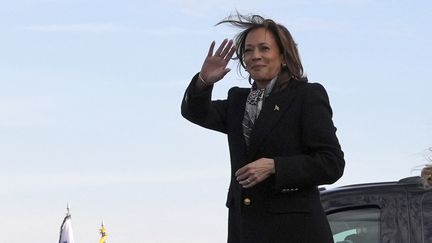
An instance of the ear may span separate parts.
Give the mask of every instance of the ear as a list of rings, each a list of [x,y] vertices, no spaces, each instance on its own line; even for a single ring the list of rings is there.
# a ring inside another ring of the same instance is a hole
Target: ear
[[[281,65],[282,67],[286,67],[287,64],[285,63],[287,63],[284,57],[283,53],[280,54]]]
[[[285,59],[281,53],[281,65],[282,69],[286,68],[287,67],[287,63]]]

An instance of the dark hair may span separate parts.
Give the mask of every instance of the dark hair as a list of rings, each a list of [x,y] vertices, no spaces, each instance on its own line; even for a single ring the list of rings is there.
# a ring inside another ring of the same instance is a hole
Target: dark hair
[[[307,78],[304,76],[303,69],[297,47],[297,45],[286,27],[277,23],[271,19],[266,19],[258,15],[242,15],[238,13],[229,16],[215,25],[226,24],[230,24],[244,30],[235,36],[236,54],[239,61],[238,69],[241,74],[241,67],[245,68],[244,58],[245,44],[246,38],[250,31],[260,28],[264,28],[269,31],[274,35],[277,44],[283,56],[283,59],[287,66],[283,66],[277,82],[278,82],[277,86],[281,87],[285,87],[292,79],[300,81],[307,82]],[[249,75],[249,82],[251,82],[251,78]]]

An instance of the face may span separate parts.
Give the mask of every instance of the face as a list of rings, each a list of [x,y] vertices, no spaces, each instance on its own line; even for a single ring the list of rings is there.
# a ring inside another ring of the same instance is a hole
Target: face
[[[269,31],[264,28],[257,28],[259,29],[252,30],[248,33],[245,40],[244,61],[248,72],[250,73],[251,77],[257,84],[261,88],[267,84],[272,79],[280,73],[282,64],[283,57],[277,44],[274,35]]]

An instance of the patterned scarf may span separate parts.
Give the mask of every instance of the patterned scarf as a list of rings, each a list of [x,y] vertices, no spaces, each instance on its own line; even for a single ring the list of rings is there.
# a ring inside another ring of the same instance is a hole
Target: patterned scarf
[[[277,77],[274,77],[270,82],[266,87],[267,88],[259,89],[257,88],[256,83],[253,84],[250,92],[247,98],[244,116],[242,124],[243,129],[243,133],[247,147],[249,147],[249,140],[251,132],[255,122],[259,115],[263,105],[265,99],[270,93],[276,81]]]

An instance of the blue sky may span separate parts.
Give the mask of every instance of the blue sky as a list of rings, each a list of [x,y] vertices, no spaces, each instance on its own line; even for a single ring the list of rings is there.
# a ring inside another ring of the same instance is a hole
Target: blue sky
[[[158,243],[225,242],[227,211],[224,205],[228,183],[229,161],[226,137],[222,134],[202,129],[184,120],[180,115],[180,102],[185,88],[193,75],[198,72],[212,40],[220,43],[223,38],[232,38],[236,32],[232,27],[213,25],[236,10],[245,13],[256,13],[272,18],[288,27],[297,42],[306,72],[311,82],[321,82],[328,91],[341,144],[346,155],[346,170],[344,176],[332,187],[355,183],[394,180],[413,175],[411,168],[426,163],[427,149],[432,146],[432,114],[430,110],[432,38],[432,3],[428,1],[317,0],[313,1],[257,1],[221,0],[217,1],[177,0],[148,1],[42,0],[0,0],[0,166],[0,222],[1,242],[20,243],[29,238],[35,243],[57,242],[60,224],[66,211],[66,202],[70,203],[76,242],[97,242],[100,223],[104,219],[108,232],[108,242],[145,242]],[[232,70],[215,88],[214,98],[224,98],[230,86],[248,87],[248,82],[237,74],[235,63],[230,63]]]

